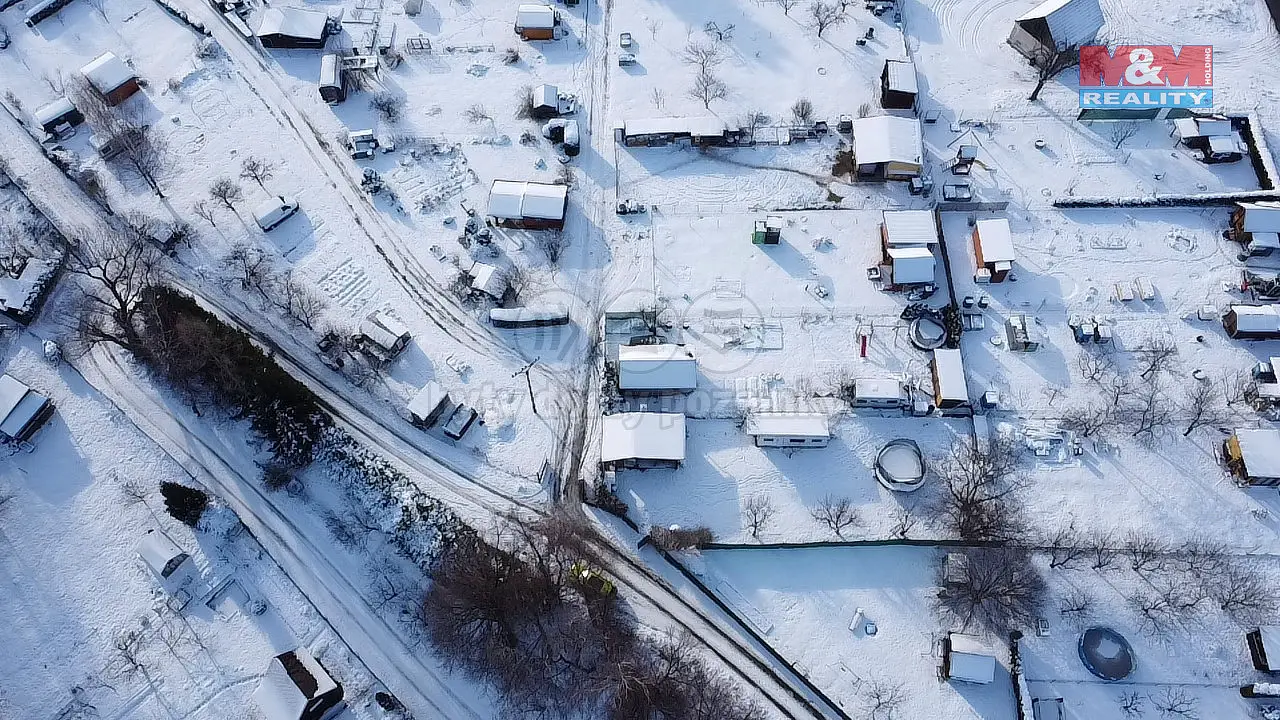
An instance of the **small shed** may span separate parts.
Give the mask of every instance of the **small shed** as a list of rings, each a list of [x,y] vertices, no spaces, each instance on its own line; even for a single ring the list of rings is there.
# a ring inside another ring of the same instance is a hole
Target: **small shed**
[[[495,266],[477,261],[472,264],[468,274],[472,278],[471,286],[473,290],[484,294],[495,300],[501,300],[508,287],[506,276],[500,269]]]
[[[151,570],[163,579],[168,579],[191,557],[186,553],[164,533],[151,528],[143,537],[138,546],[138,555]]]
[[[753,413],[748,419],[745,426],[745,433],[752,437],[757,447],[824,447],[828,445],[831,436],[828,417],[822,413],[781,412]]]
[[[687,140],[694,146],[716,146],[728,144],[733,136],[724,120],[713,116],[699,116],[695,117],[674,117],[644,118],[627,120],[621,128],[619,139],[627,146],[664,146],[678,141]]]
[[[1233,210],[1230,219],[1232,237],[1239,242],[1246,244],[1251,255],[1271,255],[1280,245],[1280,202],[1270,201],[1238,203]]]
[[[969,405],[969,400],[962,358],[960,350],[940,348],[933,351],[931,367],[935,406],[943,410],[963,407]]]
[[[628,345],[618,347],[618,389],[623,393],[659,394],[664,393],[688,393],[696,389],[698,372],[696,359],[687,347],[673,344],[657,344],[653,345]]]
[[[533,119],[542,120],[560,116],[559,97],[558,89],[555,85],[543,84],[534,88],[531,95],[532,105],[530,113]]]
[[[907,407],[909,400],[905,385],[900,380],[888,378],[860,378],[854,381],[853,407],[858,408],[887,409],[898,409]]]
[[[568,188],[564,185],[517,181],[495,180],[491,187],[488,208],[488,214],[498,225],[526,229],[563,229],[566,212]]]
[[[1005,322],[1005,326],[1008,348],[1013,351],[1022,352],[1034,352],[1040,348],[1042,341],[1042,335],[1035,319],[1025,314],[1019,313],[1008,316]]]
[[[1252,486],[1280,486],[1280,429],[1268,428],[1258,429],[1240,429],[1223,442],[1223,453],[1227,466],[1240,484]]]
[[[384,311],[377,311],[367,316],[359,327],[360,334],[384,353],[393,356],[404,350],[412,338],[407,326],[397,318]]]
[[[893,285],[901,286],[934,283],[936,262],[932,247],[939,243],[937,220],[932,210],[887,210],[882,212],[881,237],[884,263],[890,266]]]
[[[321,58],[319,81],[319,94],[326,103],[333,105],[340,103],[346,99],[345,72],[342,67],[339,56],[333,53],[326,53]]]
[[[1280,339],[1280,305],[1232,305],[1223,318],[1223,326],[1229,336],[1236,339],[1262,340],[1269,339]]]
[[[917,119],[892,116],[876,116],[853,120],[854,159],[856,175],[861,179],[906,180],[921,176],[923,169],[923,146],[920,124]]]
[[[475,410],[464,405],[456,405],[442,427],[444,434],[451,439],[460,440],[479,416]]]
[[[28,441],[52,414],[55,408],[49,400],[9,374],[5,374],[0,377],[0,436],[19,442]]]
[[[1230,136],[1234,132],[1231,122],[1226,116],[1203,116],[1173,119],[1174,131],[1183,145],[1203,150],[1209,138]]]
[[[752,243],[758,245],[774,245],[779,244],[784,221],[782,217],[777,215],[768,215],[762,220],[754,220]]]
[[[559,22],[558,14],[554,8],[546,5],[532,4],[521,4],[517,8],[514,30],[525,40],[553,40],[555,36],[555,29]]]
[[[630,412],[605,416],[602,421],[601,463],[607,469],[630,468],[674,468],[679,466],[685,457],[685,416],[681,413]]]
[[[1098,0],[1047,0],[1015,20],[1008,43],[1020,53],[1034,62],[1038,62],[1054,49],[1093,44],[1106,21]]]
[[[1246,633],[1246,639],[1253,665],[1258,671],[1270,674],[1280,673],[1280,626],[1263,626]]]
[[[886,252],[891,269],[891,277],[893,285],[902,287],[915,285],[930,284],[935,281],[935,259],[931,250],[926,247],[912,247],[896,248],[890,247]]]
[[[995,283],[1003,282],[1011,270],[1015,258],[1015,254],[1009,222],[1006,218],[993,218],[976,221],[972,237],[978,271],[984,268],[990,272],[990,282]]]
[[[291,7],[269,7],[263,11],[262,20],[256,35],[265,48],[297,48],[318,49],[324,47],[331,30],[328,13]]]
[[[441,418],[451,405],[451,400],[447,392],[437,381],[430,381],[421,388],[410,401],[407,407],[413,424],[425,428],[430,428]]]
[[[915,64],[910,60],[886,59],[881,76],[881,104],[883,108],[898,109],[914,109],[918,92],[918,85]]]
[[[46,294],[52,287],[61,263],[60,259],[32,258],[25,259],[18,275],[0,274],[0,312],[23,323],[30,322],[38,311]]]
[[[137,77],[131,68],[117,57],[114,53],[106,52],[81,68],[80,72],[86,79],[97,94],[101,96],[108,105],[117,106],[140,89]]]
[[[278,655],[273,659],[253,695],[253,699],[261,711],[265,720],[329,720],[339,714],[345,705],[343,688],[306,648],[298,648]]]
[[[35,110],[33,116],[35,123],[43,132],[56,135],[84,122],[84,117],[66,97],[60,97],[55,100]]]
[[[944,645],[943,662],[943,677],[949,680],[981,684],[990,684],[994,679],[997,662],[995,649],[976,636],[952,632],[947,635]]]

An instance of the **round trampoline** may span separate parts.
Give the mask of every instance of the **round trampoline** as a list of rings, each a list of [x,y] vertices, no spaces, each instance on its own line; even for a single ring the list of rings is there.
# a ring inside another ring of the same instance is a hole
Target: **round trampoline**
[[[1080,638],[1078,648],[1081,659],[1086,668],[1098,678],[1109,681],[1117,681],[1125,678],[1131,674],[1136,664],[1131,647],[1124,637],[1112,629],[1103,627],[1093,627],[1084,631]]]
[[[922,486],[926,468],[924,457],[916,441],[904,438],[890,440],[878,453],[875,462],[874,470],[877,481],[887,489],[896,492],[913,492]]]
[[[922,350],[931,350],[941,347],[947,341],[947,330],[940,320],[927,315],[923,315],[911,321],[908,328],[908,335],[913,345]]]

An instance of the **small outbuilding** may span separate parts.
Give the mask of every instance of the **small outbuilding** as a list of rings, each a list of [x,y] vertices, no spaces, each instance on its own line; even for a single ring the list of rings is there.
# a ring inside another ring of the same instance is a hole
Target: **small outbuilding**
[[[698,117],[670,117],[634,119],[626,121],[619,130],[616,138],[628,146],[663,146],[679,141],[688,140],[691,145],[699,147],[728,145],[737,135],[731,132],[725,121],[714,116],[700,116]]]
[[[1015,252],[1009,223],[1006,218],[993,218],[976,221],[972,238],[978,272],[984,269],[990,273],[990,282],[995,283],[1003,282],[1011,271],[1015,256]]]
[[[430,381],[421,388],[410,401],[407,407],[413,424],[423,428],[430,428],[442,417],[452,404],[448,393],[437,381]]]
[[[1253,665],[1258,671],[1270,674],[1280,673],[1280,626],[1263,626],[1246,633],[1246,639]]]
[[[555,36],[555,29],[560,21],[557,11],[552,6],[535,4],[521,4],[517,8],[514,30],[523,40],[553,40]]]
[[[817,413],[783,412],[765,412],[750,415],[744,427],[746,433],[753,438],[756,447],[787,447],[791,448],[814,447],[824,447],[828,445],[831,437],[829,419],[825,414]]]
[[[559,95],[558,89],[555,85],[543,84],[534,88],[531,92],[531,107],[529,114],[533,119],[542,120],[558,117],[560,113]]]
[[[1039,62],[1055,49],[1095,44],[1099,32],[1106,22],[1098,0],[1047,0],[1016,19],[1007,43],[1033,62]]]
[[[525,229],[563,229],[566,214],[568,189],[565,185],[518,181],[495,180],[491,187],[487,214],[497,225]]]
[[[917,119],[885,115],[855,119],[853,125],[855,173],[860,180],[908,180],[921,176],[923,169],[923,146],[920,124]]]
[[[1231,215],[1230,222],[1232,237],[1237,241],[1245,244],[1248,254],[1252,256],[1268,256],[1280,249],[1280,202],[1270,201],[1237,203]]]
[[[607,469],[632,468],[677,468],[685,459],[685,416],[679,413],[631,412],[605,416],[602,421],[601,463]]]
[[[1042,341],[1042,334],[1034,318],[1025,314],[1019,313],[1008,316],[1005,322],[1005,326],[1008,348],[1013,351],[1020,352],[1034,352],[1040,348]]]
[[[697,363],[691,351],[686,346],[671,344],[654,344],[650,345],[627,345],[618,347],[618,387],[620,392],[642,394],[687,393],[696,389],[698,373]]]
[[[494,308],[490,310],[489,315],[490,322],[496,327],[507,329],[517,329],[547,327],[565,325],[569,324],[571,318],[567,307],[557,304],[515,307],[511,308]]]
[[[290,48],[319,49],[324,47],[328,36],[332,32],[328,13],[291,7],[268,7],[263,11],[262,20],[256,35],[263,46],[267,48]]]
[[[47,294],[52,288],[61,264],[60,259],[35,258],[31,257],[22,262],[21,268],[17,275],[0,274],[0,312],[24,324],[33,320]]]
[[[900,380],[888,378],[859,378],[854,381],[854,387],[852,405],[855,408],[884,409],[900,409],[908,406],[909,400],[905,385]]]
[[[758,245],[776,245],[780,243],[782,229],[785,223],[783,218],[778,215],[768,215],[763,219],[754,220],[752,239],[752,243]]]
[[[970,405],[962,358],[960,349],[939,348],[933,351],[931,367],[935,406],[942,410],[961,408]]]
[[[81,68],[80,72],[86,79],[95,92],[110,106],[118,105],[140,90],[138,78],[131,68],[113,53],[107,51]]]
[[[81,124],[84,120],[83,115],[66,96],[59,98],[35,110],[33,116],[35,123],[43,132],[53,135],[68,131],[75,126]]]
[[[377,351],[388,356],[395,356],[404,350],[411,340],[411,335],[406,325],[396,317],[384,311],[376,311],[365,318],[360,325],[359,329],[360,335],[367,343],[371,343]]]
[[[47,421],[54,411],[54,406],[49,400],[9,374],[5,374],[0,377],[0,437],[19,442],[24,442],[30,439],[41,426]]]
[[[1224,441],[1222,451],[1227,466],[1240,485],[1255,486],[1280,486],[1280,429],[1268,428],[1257,429],[1240,429]]]
[[[1230,337],[1237,339],[1255,340],[1280,339],[1280,305],[1232,305],[1224,316],[1222,321],[1225,330]]]
[[[477,261],[472,264],[468,274],[471,278],[471,289],[495,300],[501,300],[508,288],[508,283],[505,275],[498,267],[485,263]]]
[[[326,53],[321,58],[319,78],[319,94],[326,103],[333,105],[343,102],[346,98],[346,76],[338,55],[334,53]]]
[[[936,216],[931,210],[887,210],[882,212],[881,239],[884,263],[890,267],[892,284],[899,287],[934,283],[936,262],[932,247],[940,243]]]
[[[272,661],[252,697],[266,720],[331,720],[345,709],[343,688],[305,647],[279,654]]]
[[[886,59],[881,76],[881,107],[892,109],[911,109],[915,107],[918,91],[918,84],[915,65],[911,60]]]
[[[169,579],[191,557],[186,553],[163,532],[152,529],[145,534],[138,547],[138,554],[147,567],[163,579]]]
[[[942,674],[947,680],[981,684],[988,684],[994,681],[997,662],[996,649],[976,636],[952,632],[948,634],[944,642]]]

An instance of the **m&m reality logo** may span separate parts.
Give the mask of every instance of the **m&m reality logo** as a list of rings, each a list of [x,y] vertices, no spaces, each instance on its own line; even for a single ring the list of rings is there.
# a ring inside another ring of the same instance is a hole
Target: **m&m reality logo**
[[[1079,58],[1080,82],[1080,107],[1092,109],[1187,108],[1212,109],[1213,54],[1212,46],[1184,45],[1180,49],[1167,45],[1120,45],[1111,50],[1104,45],[1081,46]]]

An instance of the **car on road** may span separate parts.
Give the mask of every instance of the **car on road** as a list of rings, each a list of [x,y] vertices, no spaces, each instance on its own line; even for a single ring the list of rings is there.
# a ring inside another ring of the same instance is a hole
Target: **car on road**
[[[259,205],[254,211],[254,218],[261,229],[265,232],[272,230],[297,212],[299,205],[293,198],[285,196],[278,196]]]

